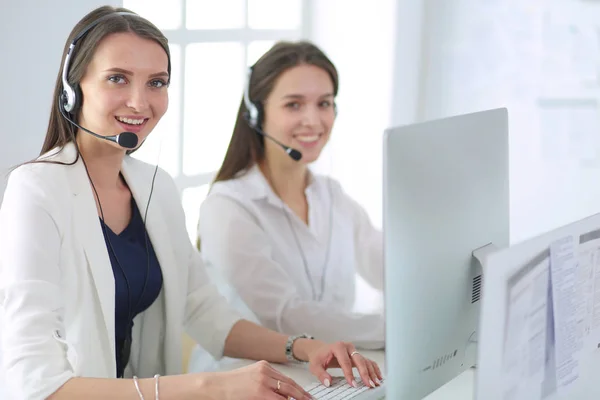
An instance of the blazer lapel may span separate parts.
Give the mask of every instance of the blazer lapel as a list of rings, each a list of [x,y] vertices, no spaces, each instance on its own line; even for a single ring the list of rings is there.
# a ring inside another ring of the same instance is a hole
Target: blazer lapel
[[[94,282],[108,336],[107,339],[111,354],[115,354],[114,334],[115,330],[115,286],[114,277],[98,213],[92,188],[81,158],[76,164],[69,168],[71,189],[73,193],[73,214],[77,237],[82,245],[88,262],[88,266]],[[76,155],[73,145],[63,150],[69,158],[65,161],[71,161]],[[112,364],[111,372],[116,370],[116,362],[114,357],[108,357]],[[67,155],[72,151],[73,158]]]

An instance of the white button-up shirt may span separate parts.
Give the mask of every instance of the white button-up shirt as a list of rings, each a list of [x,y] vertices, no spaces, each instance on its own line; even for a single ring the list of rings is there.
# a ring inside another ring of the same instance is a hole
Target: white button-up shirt
[[[365,210],[345,193],[338,182],[330,178],[311,174],[311,181],[305,192],[308,204],[308,224],[304,223],[273,191],[258,167],[254,166],[238,178],[214,184],[208,196],[201,206],[198,232],[203,256],[209,272],[232,303],[248,316],[269,328],[288,334],[308,333],[324,341],[351,341],[362,348],[380,348],[384,346],[384,319],[382,314],[359,314],[354,312],[356,272],[372,286],[381,290],[383,286],[383,246],[382,233],[373,227]]]

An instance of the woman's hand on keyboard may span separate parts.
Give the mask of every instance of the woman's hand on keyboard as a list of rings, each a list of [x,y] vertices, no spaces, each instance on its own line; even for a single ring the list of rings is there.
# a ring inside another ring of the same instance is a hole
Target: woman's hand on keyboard
[[[211,386],[218,394],[216,398],[220,400],[283,400],[291,398],[298,400],[308,400],[313,398],[301,386],[288,377],[282,374],[265,361],[260,361],[248,366],[230,371],[213,373],[207,381],[207,385]]]
[[[357,386],[353,373],[353,367],[356,367],[363,382],[368,386],[372,387],[379,386],[383,377],[378,365],[373,361],[363,356],[356,349],[352,343],[344,342],[337,342],[333,344],[327,344],[314,340],[306,340],[298,343],[299,351],[305,352],[310,368],[310,372],[320,380],[327,387],[332,383],[332,376],[327,372],[327,368],[341,368],[348,383],[354,387],[358,387]]]

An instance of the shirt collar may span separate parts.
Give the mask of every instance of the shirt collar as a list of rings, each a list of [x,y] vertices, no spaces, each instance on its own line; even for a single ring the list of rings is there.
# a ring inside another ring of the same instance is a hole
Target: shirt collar
[[[241,176],[239,178],[245,186],[245,191],[251,199],[255,200],[266,199],[279,205],[281,201],[279,198],[274,192],[257,164],[256,164],[251,167]],[[305,192],[307,194],[315,189],[317,179],[313,172],[309,168],[308,172],[309,174],[308,178],[309,182]]]

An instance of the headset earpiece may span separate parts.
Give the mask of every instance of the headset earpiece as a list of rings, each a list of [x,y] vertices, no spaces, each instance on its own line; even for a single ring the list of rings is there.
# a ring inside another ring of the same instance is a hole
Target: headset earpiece
[[[246,106],[247,110],[246,112],[248,124],[253,128],[254,128],[258,126],[258,110],[254,103],[250,103],[250,104]]]
[[[254,129],[261,129],[263,118],[262,107],[260,103],[251,103],[250,108],[245,111],[243,115],[249,126]]]
[[[256,123],[255,127],[262,130],[262,126],[264,118],[264,114],[263,110],[262,103],[258,102],[257,103],[253,103],[255,107],[256,117]]]
[[[64,88],[61,97],[62,106],[64,110],[72,115],[76,114],[81,104],[82,94],[79,85],[75,85],[75,88],[74,88],[67,84]]]
[[[66,54],[63,65],[61,79],[62,77],[63,91],[60,98],[61,102],[61,107],[68,113],[75,115],[81,105],[83,97],[79,85],[71,86],[68,81],[68,77],[70,66],[70,60],[77,42],[93,28],[101,22],[115,15],[125,15],[138,16],[137,14],[129,12],[118,12],[114,13],[108,14],[92,22],[82,29],[78,35],[74,38],[69,47]]]
[[[63,90],[61,98],[63,107],[65,111],[72,114],[76,107],[77,97],[76,91],[68,84],[63,84]]]
[[[247,73],[246,84],[244,90],[244,103],[247,111],[244,116],[251,128],[256,129],[260,129],[262,125],[263,119],[263,111],[261,103],[255,103],[251,101],[249,92],[252,73],[253,71],[253,67],[249,67]]]

